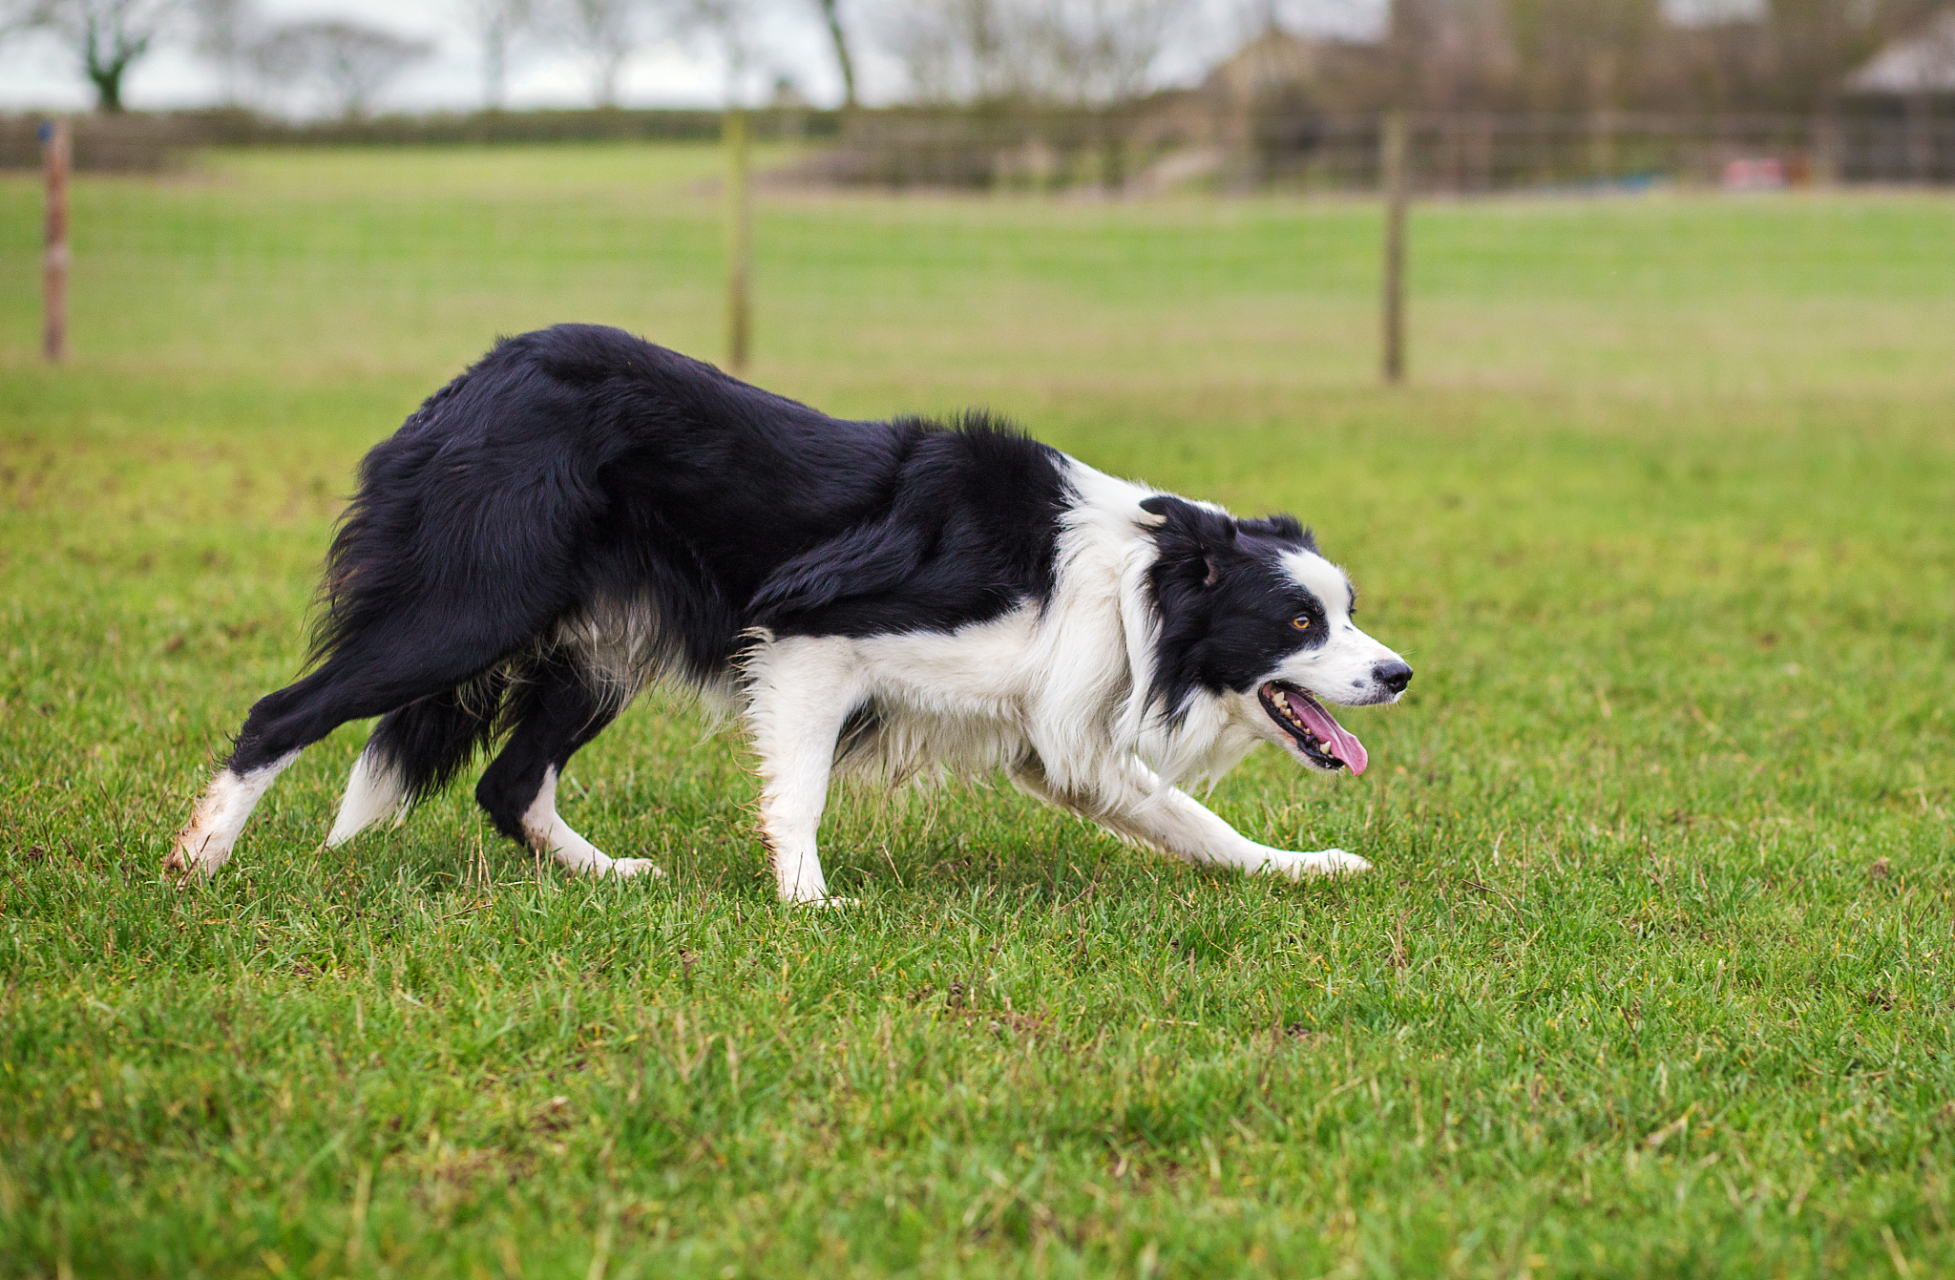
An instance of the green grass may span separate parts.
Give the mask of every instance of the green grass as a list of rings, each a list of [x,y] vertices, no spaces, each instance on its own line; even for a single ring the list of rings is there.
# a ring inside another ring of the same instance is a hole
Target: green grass
[[[1098,466],[1250,510],[1297,510],[1364,588],[1368,626],[1421,671],[1402,707],[1347,716],[1376,762],[1364,780],[1323,780],[1259,755],[1216,790],[1214,806],[1258,840],[1362,851],[1379,869],[1363,880],[1290,886],[1169,866],[993,786],[838,802],[823,830],[830,883],[862,905],[824,914],[778,907],[748,820],[755,789],[744,745],[663,700],[638,706],[572,767],[565,810],[602,848],[660,859],[667,881],[600,886],[564,877],[497,841],[460,791],[341,851],[315,850],[361,734],[341,731],[286,776],[213,886],[181,894],[156,883],[166,840],[249,701],[293,677],[318,560],[359,454],[497,333],[566,317],[613,321],[709,356],[719,350],[716,156],[683,148],[221,155],[187,178],[78,184],[74,363],[51,372],[35,362],[36,191],[16,177],[0,183],[0,1273],[32,1275],[1411,1275],[1946,1274],[1955,1269],[1951,798],[1955,777],[1955,202],[1897,194],[1476,203],[1423,207],[1414,218],[1414,387],[1372,386],[1376,213],[1355,202],[1113,203],[768,194],[760,216],[758,380],[849,414],[989,403]]]

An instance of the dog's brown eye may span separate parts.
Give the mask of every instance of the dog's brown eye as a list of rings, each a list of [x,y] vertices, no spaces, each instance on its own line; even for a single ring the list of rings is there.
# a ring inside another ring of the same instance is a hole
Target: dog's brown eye
[[[1306,631],[1311,628],[1312,622],[1309,616],[1305,615],[1298,615],[1291,620],[1291,625],[1296,629],[1300,631]]]

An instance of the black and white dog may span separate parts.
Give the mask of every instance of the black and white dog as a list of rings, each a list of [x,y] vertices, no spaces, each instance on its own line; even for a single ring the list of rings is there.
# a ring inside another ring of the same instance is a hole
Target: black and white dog
[[[1246,839],[1174,784],[1221,775],[1260,741],[1276,742],[1310,769],[1364,771],[1366,750],[1324,707],[1396,701],[1413,671],[1355,625],[1353,587],[1293,518],[1244,519],[1107,476],[976,413],[955,424],[840,421],[610,328],[564,325],[507,340],[433,397],[363,461],[360,489],[331,548],[312,674],[258,702],[164,865],[174,877],[209,876],[225,863],[255,803],[304,748],[351,719],[381,717],[354,769],[327,845],[338,844],[444,785],[484,746],[504,742],[475,791],[499,831],[577,870],[618,877],[658,872],[647,860],[604,855],[558,816],[555,791],[566,762],[651,682],[670,677],[733,709],[751,734],[764,780],[758,821],[785,900],[828,901],[815,838],[833,773],[867,769],[894,783],[921,773],[1006,771],[1016,786],[1136,842],[1194,862],[1295,876],[1366,869],[1365,860],[1341,851],[1287,852]]]

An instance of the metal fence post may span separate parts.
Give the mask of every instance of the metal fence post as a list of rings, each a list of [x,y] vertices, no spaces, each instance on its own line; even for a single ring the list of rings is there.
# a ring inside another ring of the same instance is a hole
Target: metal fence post
[[[1405,371],[1405,243],[1407,192],[1407,122],[1403,111],[1392,111],[1383,118],[1380,137],[1380,167],[1385,206],[1385,227],[1383,277],[1383,376],[1388,385],[1403,382]]]
[[[67,290],[70,260],[68,225],[68,182],[71,163],[71,140],[68,122],[59,119],[43,122],[39,129],[45,176],[45,212],[43,273],[44,315],[43,350],[46,359],[57,363],[65,358],[67,345]]]

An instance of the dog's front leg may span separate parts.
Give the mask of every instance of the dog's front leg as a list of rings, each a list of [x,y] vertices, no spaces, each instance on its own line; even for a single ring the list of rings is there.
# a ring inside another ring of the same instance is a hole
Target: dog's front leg
[[[817,830],[823,813],[837,739],[847,719],[864,695],[851,641],[841,637],[794,637],[767,643],[750,658],[746,670],[748,726],[759,757],[763,786],[760,809],[761,834],[772,858],[782,900],[816,905],[840,901],[829,897],[817,850]]]
[[[1089,794],[1062,793],[1053,788],[1036,764],[1019,766],[1012,775],[1019,788],[1086,818],[1123,837],[1195,864],[1231,867],[1249,872],[1287,875],[1291,878],[1369,870],[1366,859],[1335,849],[1307,852],[1282,850],[1249,840],[1187,793],[1166,784],[1137,759]]]

